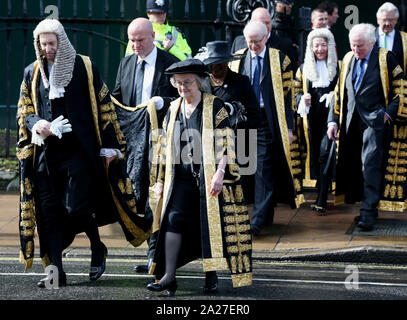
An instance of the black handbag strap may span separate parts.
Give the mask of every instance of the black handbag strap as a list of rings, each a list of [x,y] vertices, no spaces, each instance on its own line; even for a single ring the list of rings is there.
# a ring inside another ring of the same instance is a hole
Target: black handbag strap
[[[195,172],[193,163],[192,158],[192,147],[190,146],[189,139],[191,136],[190,128],[189,127],[185,113],[185,100],[183,100],[181,106],[181,111],[184,123],[187,131],[188,137],[188,141],[187,146],[188,150],[188,154],[190,157],[191,158],[190,165],[192,173],[197,182],[197,185],[199,188],[200,182],[199,180],[200,176],[199,172]]]

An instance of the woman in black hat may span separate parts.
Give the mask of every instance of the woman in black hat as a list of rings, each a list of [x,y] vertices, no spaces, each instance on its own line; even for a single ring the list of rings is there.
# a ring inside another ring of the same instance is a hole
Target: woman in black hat
[[[209,69],[211,73],[210,75],[211,93],[220,98],[227,103],[232,104],[230,118],[231,124],[234,129],[245,129],[245,134],[244,145],[238,147],[245,147],[245,158],[250,157],[249,151],[249,146],[253,145],[250,141],[250,137],[248,129],[257,129],[262,120],[260,107],[249,78],[245,75],[234,72],[228,67],[228,63],[236,60],[240,60],[244,55],[234,54],[233,56],[230,52],[229,43],[226,41],[215,41],[206,43],[206,47],[202,48],[196,57],[202,61]],[[254,197],[253,191],[254,189],[254,173],[250,173],[250,163],[246,163],[244,166],[247,170],[246,174],[242,176],[242,182],[246,203],[253,203]],[[238,115],[239,111],[237,102],[241,103],[244,107],[246,122],[241,122]],[[239,165],[243,166],[240,162]]]
[[[177,288],[175,277],[176,269],[197,258],[203,257],[203,268],[206,273],[204,293],[213,293],[217,291],[217,279],[215,270],[231,270],[233,286],[245,286],[251,284],[251,246],[250,223],[247,209],[243,201],[243,194],[240,184],[239,167],[234,163],[235,157],[233,131],[230,127],[228,113],[222,100],[206,92],[205,79],[208,75],[206,66],[198,59],[191,59],[171,65],[165,72],[172,75],[171,82],[178,90],[180,97],[172,103],[163,124],[164,131],[158,182],[155,187],[156,198],[163,198],[161,217],[155,217],[154,224],[160,224],[159,233],[151,272],[159,279],[159,283],[150,283],[147,287],[150,291],[160,292],[165,290],[172,296]]]
[[[232,71],[228,66],[229,62],[242,59],[245,56],[240,54],[231,55],[228,41],[214,41],[207,43],[205,48],[201,48],[200,53],[194,57],[201,60],[209,68],[210,76],[211,90],[212,94],[220,98],[224,101],[230,103],[237,101],[243,105],[247,113],[247,121],[243,127],[249,129],[257,129],[261,120],[260,116],[261,114],[258,102],[248,77]],[[231,119],[235,118],[233,113]]]

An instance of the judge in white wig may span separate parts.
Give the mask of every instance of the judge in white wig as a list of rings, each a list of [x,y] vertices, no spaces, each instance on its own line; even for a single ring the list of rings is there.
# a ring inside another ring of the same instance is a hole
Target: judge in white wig
[[[111,102],[108,88],[104,83],[96,67],[88,57],[77,55],[59,21],[45,18],[33,31],[36,60],[25,68],[21,89],[17,115],[18,129],[17,157],[20,162],[20,219],[19,224],[21,244],[20,257],[28,269],[32,267],[34,259],[34,235],[37,226],[40,249],[40,255],[44,267],[52,265],[55,272],[50,273],[36,284],[43,289],[50,281],[58,280],[58,286],[65,286],[67,281],[62,262],[62,251],[70,245],[77,234],[84,231],[89,239],[91,251],[91,264],[88,278],[94,281],[101,277],[105,269],[107,249],[100,238],[98,227],[119,221],[129,242],[136,246],[144,242],[150,236],[151,219],[145,218],[139,207],[135,208],[136,200],[132,185],[126,186],[127,192],[121,192],[123,181],[129,181],[122,155],[126,144],[118,122],[113,103]]]
[[[329,174],[332,170],[332,165],[325,171],[331,142],[326,137],[327,120],[332,94],[336,84],[339,72],[337,55],[334,37],[328,29],[316,29],[309,34],[307,41],[306,53],[304,63],[297,71],[295,84],[296,90],[296,95],[300,128],[303,132],[302,137],[302,142],[306,151],[304,186],[309,187],[317,187],[318,193],[318,197],[316,202],[312,207],[315,212],[319,215],[324,215],[326,211],[326,203]]]

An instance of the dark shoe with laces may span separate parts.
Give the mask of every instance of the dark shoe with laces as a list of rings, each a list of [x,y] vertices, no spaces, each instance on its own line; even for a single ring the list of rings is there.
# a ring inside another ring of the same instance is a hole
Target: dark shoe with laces
[[[218,278],[216,274],[216,272],[208,272],[207,274],[206,272],[205,283],[205,284],[203,288],[203,293],[206,294],[213,294],[217,293],[218,289]]]
[[[100,248],[97,250],[92,250],[92,255],[91,266],[89,274],[90,281],[94,281],[100,278],[104,272],[105,271],[107,254],[108,252],[106,246],[102,243]]]
[[[165,290],[167,291],[167,295],[170,296],[174,296],[177,289],[177,285],[176,278],[168,283],[163,285],[159,283],[156,283],[154,282],[147,285],[147,289],[154,292],[161,292]]]

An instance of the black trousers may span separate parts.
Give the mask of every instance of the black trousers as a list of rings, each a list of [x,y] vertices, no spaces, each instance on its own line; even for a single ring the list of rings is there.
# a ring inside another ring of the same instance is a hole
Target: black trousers
[[[92,244],[100,242],[96,221],[91,214],[89,205],[90,176],[88,167],[86,162],[79,153],[75,153],[68,158],[58,162],[48,161],[46,165],[42,164],[36,174],[36,183],[37,197],[41,211],[41,216],[40,225],[43,238],[47,239],[48,246],[51,263],[57,266],[60,272],[63,272],[62,268],[63,232],[66,225],[67,218],[70,216],[76,222],[83,223],[87,234]]]
[[[85,162],[78,152],[71,157],[59,163],[47,163],[48,170],[36,171],[36,184],[41,207],[42,216],[41,219],[42,229],[48,231],[60,231],[63,226],[59,223],[64,213],[72,216],[76,216],[83,213],[89,215],[89,198],[90,178],[89,171]]]

